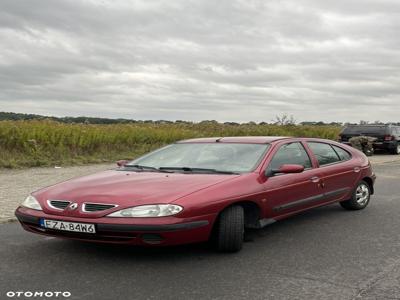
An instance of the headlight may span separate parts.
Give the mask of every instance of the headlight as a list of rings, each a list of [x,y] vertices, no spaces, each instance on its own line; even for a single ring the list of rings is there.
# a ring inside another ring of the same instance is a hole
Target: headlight
[[[42,210],[42,208],[41,206],[34,196],[30,195],[21,203],[21,206],[32,209],[37,210]]]
[[[147,205],[139,206],[128,208],[114,212],[108,215],[108,217],[162,217],[174,215],[182,211],[183,209],[181,206],[169,204],[160,204],[158,205]]]

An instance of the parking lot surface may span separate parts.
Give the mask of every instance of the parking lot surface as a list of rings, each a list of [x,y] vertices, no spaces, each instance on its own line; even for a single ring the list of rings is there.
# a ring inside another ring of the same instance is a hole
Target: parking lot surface
[[[378,177],[375,194],[369,207],[363,211],[351,212],[343,210],[339,205],[332,205],[310,211],[272,225],[262,230],[248,232],[243,250],[236,254],[217,254],[205,244],[153,249],[124,246],[102,245],[55,239],[24,232],[16,222],[0,224],[0,258],[0,299],[6,299],[7,291],[69,291],[72,295],[67,299],[400,299],[400,161],[399,157],[384,155],[371,158]],[[1,203],[12,202],[9,208],[2,211],[3,220],[13,218],[9,213],[30,190],[70,177],[112,167],[110,164],[98,166],[55,169],[36,169],[12,171],[0,171],[1,193]]]

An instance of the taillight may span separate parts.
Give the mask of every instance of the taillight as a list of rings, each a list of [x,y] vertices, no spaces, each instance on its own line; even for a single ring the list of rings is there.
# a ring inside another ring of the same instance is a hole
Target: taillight
[[[390,135],[385,135],[384,140],[385,141],[392,141],[396,138],[394,136]]]

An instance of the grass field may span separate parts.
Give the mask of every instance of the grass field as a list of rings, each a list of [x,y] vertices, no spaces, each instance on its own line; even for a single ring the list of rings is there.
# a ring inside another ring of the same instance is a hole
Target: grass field
[[[249,135],[296,136],[317,137],[331,139],[336,139],[341,127],[323,126],[302,126],[290,125],[286,126],[249,124],[235,125],[220,124],[215,122],[159,124],[149,123],[115,124],[111,125],[76,124],[68,124],[42,120],[40,121],[0,121],[0,168],[8,168],[81,164],[114,161],[120,159],[130,159],[166,144],[179,140],[196,137],[244,136]]]

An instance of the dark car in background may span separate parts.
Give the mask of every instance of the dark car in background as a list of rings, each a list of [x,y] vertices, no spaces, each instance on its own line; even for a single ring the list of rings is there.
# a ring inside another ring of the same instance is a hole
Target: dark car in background
[[[373,143],[374,150],[384,150],[389,152],[393,154],[400,154],[400,126],[392,125],[385,125],[349,125],[343,129],[339,136],[339,141],[345,144],[349,144],[349,140],[354,137],[361,136],[373,137],[377,139]]]

